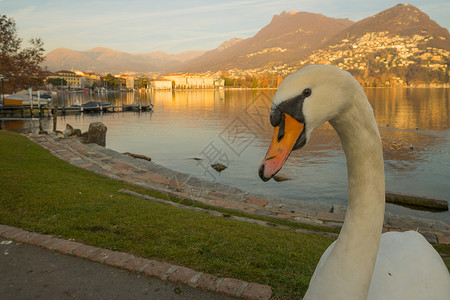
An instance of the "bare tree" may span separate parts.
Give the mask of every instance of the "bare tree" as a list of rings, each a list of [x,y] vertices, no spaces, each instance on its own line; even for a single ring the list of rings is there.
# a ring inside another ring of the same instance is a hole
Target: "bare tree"
[[[39,38],[32,38],[29,42],[31,46],[21,49],[22,39],[17,35],[15,20],[4,15],[0,15],[0,75],[9,80],[4,83],[4,93],[10,93],[31,87],[35,88],[42,85],[44,77],[44,73],[40,65],[45,59],[44,54],[43,41]]]

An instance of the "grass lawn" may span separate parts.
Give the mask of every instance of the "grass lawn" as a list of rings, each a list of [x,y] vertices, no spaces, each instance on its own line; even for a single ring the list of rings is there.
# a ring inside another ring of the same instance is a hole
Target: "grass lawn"
[[[219,276],[236,278],[251,282],[272,285],[275,298],[283,299],[298,298],[306,291],[310,278],[322,253],[332,241],[328,238],[304,234],[211,216],[145,200],[118,193],[119,189],[124,188],[158,197],[166,196],[100,176],[71,165],[53,156],[46,150],[18,134],[0,131],[0,223],[48,234],[54,234],[66,239],[74,239],[93,246],[132,253],[139,256],[156,259],[189,267],[199,271]]]
[[[273,286],[275,299],[297,299],[305,293],[311,276],[322,253],[333,240],[325,237],[299,233],[216,217],[149,201],[119,193],[122,188],[165,199],[166,195],[116,181],[73,166],[53,156],[49,152],[20,135],[0,130],[0,223],[38,232],[57,235],[67,239],[73,239],[94,246],[132,253],[138,256],[160,260],[189,267],[199,271],[223,277],[230,277]],[[440,252],[449,252],[450,247],[440,246]],[[291,222],[292,227],[299,227]],[[282,221],[270,220],[275,223]]]

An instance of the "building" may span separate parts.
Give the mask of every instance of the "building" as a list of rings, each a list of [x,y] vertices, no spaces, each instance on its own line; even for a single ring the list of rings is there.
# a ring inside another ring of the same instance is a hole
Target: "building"
[[[70,88],[84,88],[86,85],[85,77],[78,74],[72,71],[64,70],[62,70],[57,72],[53,75],[47,77],[47,79],[52,79],[59,78],[63,79],[67,82],[67,86]]]
[[[215,88],[214,78],[210,76],[197,74],[169,74],[162,77],[164,80],[168,80],[172,82],[175,89],[202,89]]]
[[[135,88],[135,80],[133,76],[127,76],[126,79],[126,88],[132,90]]]
[[[152,89],[163,90],[171,90],[172,88],[172,81],[170,80],[166,80],[163,79],[159,80],[151,80],[149,81],[151,90]]]
[[[92,88],[95,87],[99,87],[103,86],[102,77],[100,74],[90,72],[86,73],[87,72],[79,72],[82,73],[85,79],[85,86],[88,87]],[[78,75],[78,72],[77,73]]]
[[[119,89],[123,89],[134,90],[135,88],[135,79],[133,76],[124,74],[119,74],[121,75],[114,75],[114,76],[118,81],[119,85]]]
[[[182,74],[169,74],[164,76],[161,78],[164,80],[166,80],[174,83],[171,85],[176,89],[186,88],[187,84],[187,82],[186,77]]]
[[[219,88],[221,89],[223,88],[225,84],[225,80],[220,78],[215,78],[214,77],[213,82],[215,88]]]

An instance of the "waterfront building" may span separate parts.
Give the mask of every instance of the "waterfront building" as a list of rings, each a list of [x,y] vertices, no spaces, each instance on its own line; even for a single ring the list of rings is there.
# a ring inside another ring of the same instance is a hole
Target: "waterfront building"
[[[79,75],[84,77],[85,79],[85,86],[88,87],[92,88],[93,87],[100,87],[103,85],[102,80],[102,76],[99,74],[91,72],[83,72],[77,71],[76,73]]]
[[[47,79],[55,79],[60,78],[66,80],[68,88],[84,88],[86,85],[85,77],[81,76],[76,73],[72,71],[64,70],[62,70],[57,72],[53,75],[48,76]]]
[[[126,88],[132,90],[135,88],[135,80],[133,76],[126,76]]]
[[[162,77],[164,80],[168,80],[172,82],[175,89],[205,89],[219,87],[216,86],[214,77],[209,76],[200,74],[191,74],[169,74]]]
[[[171,90],[172,88],[172,81],[168,80],[160,79],[158,80],[151,80],[149,81],[151,89],[166,90]]]
[[[133,76],[125,74],[120,74],[118,75],[114,75],[114,76],[118,81],[119,85],[119,89],[126,89],[124,88],[131,90],[135,89],[135,80]]]

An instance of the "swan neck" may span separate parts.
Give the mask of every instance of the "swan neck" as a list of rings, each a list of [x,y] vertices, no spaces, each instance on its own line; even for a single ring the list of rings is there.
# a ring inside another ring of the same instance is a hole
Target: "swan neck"
[[[348,176],[348,205],[344,223],[338,238],[325,260],[316,271],[312,280],[305,299],[344,299],[348,300],[367,299],[380,241],[384,216],[385,200],[384,166],[381,142],[377,125],[374,118],[372,109],[364,96],[363,97],[360,106],[356,105],[330,122],[338,134],[346,156]],[[321,287],[321,282],[327,282],[327,288]]]
[[[358,108],[350,111],[332,124],[340,138],[346,158],[348,177],[348,205],[344,223],[334,249],[338,257],[347,257],[346,262],[343,258],[341,268],[345,270],[348,276],[347,280],[355,285],[354,291],[361,294],[356,297],[366,298],[368,293],[378,251],[382,231],[385,207],[385,184],[384,165],[381,140],[378,129],[371,107],[367,102],[367,107]]]

